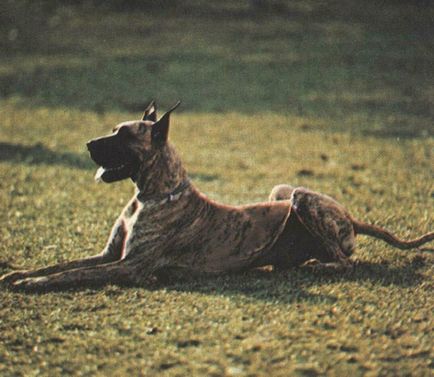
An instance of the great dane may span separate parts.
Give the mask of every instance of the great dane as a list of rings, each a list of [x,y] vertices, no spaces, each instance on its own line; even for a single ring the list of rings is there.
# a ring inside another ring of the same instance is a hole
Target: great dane
[[[351,267],[350,255],[355,251],[355,234],[364,234],[379,238],[396,247],[403,249],[416,248],[434,239],[434,231],[412,241],[402,241],[386,230],[354,219],[344,207],[328,196],[300,187],[294,188],[288,185],[277,185],[272,191],[268,202],[239,206],[230,206],[217,203],[198,191],[190,180],[176,151],[168,140],[170,115],[179,103],[157,120],[156,105],[151,101],[141,120],[123,122],[115,127],[110,135],[92,140],[86,143],[92,159],[100,166],[96,175],[97,180],[110,183],[130,178],[136,186],[136,193],[123,210],[112,229],[107,245],[101,253],[91,257],[34,270],[12,272],[2,277],[0,281],[11,287],[34,290],[119,283],[140,284],[159,272],[172,269],[179,269],[188,273],[220,273],[244,270],[269,265],[279,268],[303,265],[345,270]]]

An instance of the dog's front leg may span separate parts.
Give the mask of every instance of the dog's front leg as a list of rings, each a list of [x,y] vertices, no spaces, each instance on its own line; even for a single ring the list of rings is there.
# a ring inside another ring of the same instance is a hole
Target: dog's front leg
[[[0,284],[11,284],[18,280],[34,277],[40,277],[65,271],[74,269],[90,267],[112,262],[121,259],[126,233],[123,219],[121,216],[116,222],[112,230],[106,246],[102,252],[93,256],[81,259],[71,261],[33,270],[15,271],[11,272],[0,277]]]
[[[50,275],[35,277],[30,277],[20,280],[14,282],[11,287],[19,290],[38,291],[46,291],[56,289],[65,289],[79,287],[88,287],[99,286],[107,284],[125,284],[138,283],[143,273],[140,265],[129,263],[125,260],[122,260],[92,267],[74,269],[56,273]]]

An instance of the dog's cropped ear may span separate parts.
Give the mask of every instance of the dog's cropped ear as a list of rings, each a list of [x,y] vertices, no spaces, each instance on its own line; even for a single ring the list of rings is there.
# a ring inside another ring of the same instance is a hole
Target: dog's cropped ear
[[[155,122],[156,122],[157,118],[157,107],[154,101],[151,101],[145,110],[142,118],[143,122],[145,120],[149,120]]]
[[[152,127],[152,141],[158,144],[162,144],[166,142],[168,137],[169,128],[170,120],[170,116],[171,112],[175,110],[180,104],[182,102],[178,101],[175,105],[160,118]]]

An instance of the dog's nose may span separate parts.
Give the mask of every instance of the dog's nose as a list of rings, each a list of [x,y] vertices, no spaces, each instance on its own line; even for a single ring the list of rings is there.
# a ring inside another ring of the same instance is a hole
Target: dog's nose
[[[90,150],[91,146],[93,143],[93,141],[91,140],[87,142],[86,145],[88,150]]]

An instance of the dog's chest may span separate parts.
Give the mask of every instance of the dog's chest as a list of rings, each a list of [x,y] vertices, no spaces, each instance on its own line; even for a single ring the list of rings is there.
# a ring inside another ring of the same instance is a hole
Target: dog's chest
[[[130,234],[133,227],[137,220],[139,214],[142,209],[143,205],[135,198],[133,198],[128,204],[125,208],[122,215],[124,227],[127,233]]]
[[[134,197],[125,208],[122,215],[122,220],[125,232],[124,248],[123,252],[124,256],[134,252],[145,250],[149,251],[161,245],[164,238],[164,230],[167,219],[162,219],[162,215],[166,212],[162,210],[157,203],[142,203]]]

